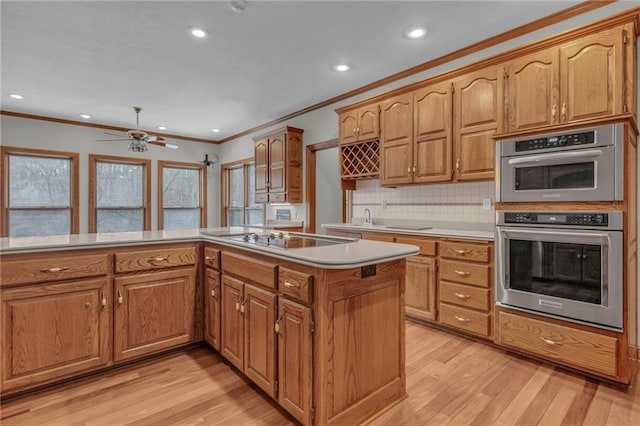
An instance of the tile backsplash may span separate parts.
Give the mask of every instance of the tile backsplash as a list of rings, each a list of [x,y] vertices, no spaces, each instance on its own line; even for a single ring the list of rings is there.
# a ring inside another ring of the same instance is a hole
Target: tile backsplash
[[[374,221],[378,219],[421,220],[485,223],[494,223],[494,181],[462,183],[436,184],[403,186],[395,188],[380,188],[378,179],[357,181],[356,190],[351,193],[351,203],[352,221],[356,222],[364,218],[364,209],[369,208]],[[491,199],[491,210],[483,210],[483,199]]]

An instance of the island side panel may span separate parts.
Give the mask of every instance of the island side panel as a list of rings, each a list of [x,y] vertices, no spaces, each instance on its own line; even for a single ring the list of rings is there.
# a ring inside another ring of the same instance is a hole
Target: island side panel
[[[356,424],[375,416],[406,396],[404,316],[404,295],[405,259],[376,265],[375,275],[363,278],[362,268],[343,270],[318,270],[314,294],[316,323],[314,365],[315,424],[350,425]]]

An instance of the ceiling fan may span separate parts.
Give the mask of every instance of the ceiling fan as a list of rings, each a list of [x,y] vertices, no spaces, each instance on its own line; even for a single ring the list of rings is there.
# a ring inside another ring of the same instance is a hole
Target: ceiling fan
[[[95,140],[98,141],[129,141],[128,149],[135,152],[143,152],[147,151],[147,144],[155,145],[171,149],[178,149],[177,145],[164,142],[164,138],[160,136],[150,136],[144,131],[139,130],[139,114],[142,109],[141,107],[132,107],[136,113],[136,129],[127,130],[127,138],[123,138],[122,135],[114,134],[116,133],[105,132],[105,134],[120,137],[119,139],[109,139]]]

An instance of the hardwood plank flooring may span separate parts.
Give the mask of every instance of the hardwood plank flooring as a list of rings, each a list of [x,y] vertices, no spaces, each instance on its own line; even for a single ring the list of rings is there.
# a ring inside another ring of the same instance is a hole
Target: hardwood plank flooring
[[[505,352],[487,345],[407,321],[406,336],[407,398],[371,423],[379,425],[640,425],[640,393],[637,385],[640,377],[635,378],[636,385],[627,391],[605,383]],[[39,393],[7,401],[0,406],[0,422],[3,426],[22,425],[261,425],[293,425],[294,420],[254,386],[245,381],[215,352],[206,347],[198,347],[151,361],[147,364],[134,366]]]

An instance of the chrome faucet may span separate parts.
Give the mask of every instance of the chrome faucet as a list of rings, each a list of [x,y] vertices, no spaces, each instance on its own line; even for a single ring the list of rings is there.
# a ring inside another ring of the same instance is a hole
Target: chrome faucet
[[[364,209],[365,217],[363,224],[366,225],[373,225],[373,221],[371,217],[371,213],[369,209],[367,208]]]

